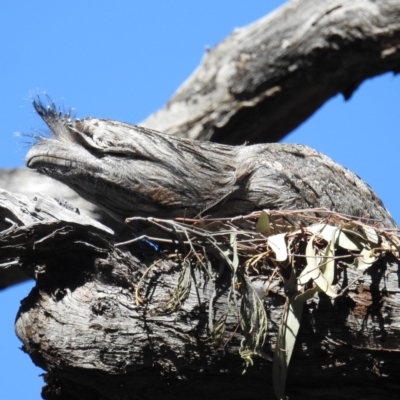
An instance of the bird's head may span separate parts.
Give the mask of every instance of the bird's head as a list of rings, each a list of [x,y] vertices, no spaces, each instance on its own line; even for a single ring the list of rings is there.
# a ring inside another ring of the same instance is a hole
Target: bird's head
[[[28,153],[26,157],[27,166],[62,182],[70,187],[87,200],[97,205],[120,221],[131,216],[156,216],[171,217],[198,213],[226,194],[235,182],[235,170],[232,164],[232,157],[235,153],[235,148],[221,145],[176,138],[142,127],[110,120],[90,118],[80,120],[71,118],[69,114],[60,113],[52,102],[47,105],[36,99],[32,104],[51,130],[52,137],[41,137]]]

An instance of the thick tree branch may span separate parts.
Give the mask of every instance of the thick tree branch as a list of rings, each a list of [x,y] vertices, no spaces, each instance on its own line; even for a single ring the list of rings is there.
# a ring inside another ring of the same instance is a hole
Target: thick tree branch
[[[36,286],[22,304],[16,323],[17,332],[34,362],[49,372],[44,393],[46,399],[156,399],[161,397],[166,399],[203,398],[240,399],[273,398],[271,387],[271,362],[255,358],[255,365],[242,375],[243,366],[238,353],[242,337],[235,314],[228,314],[227,327],[221,346],[213,346],[209,339],[209,302],[213,299],[215,320],[229,312],[226,301],[230,286],[229,270],[222,274],[216,287],[202,269],[193,269],[193,284],[186,300],[176,313],[161,316],[151,311],[163,305],[170,292],[174,290],[182,268],[183,259],[178,258],[157,262],[145,276],[140,293],[148,302],[140,304],[135,290],[147,267],[134,254],[135,248],[117,248],[108,229],[48,198],[39,197],[33,200],[2,191],[1,198],[1,214],[8,217],[8,227],[0,235],[0,264],[16,263],[37,280]],[[330,392],[331,399],[354,399],[354,387],[362,398],[371,400],[398,391],[399,359],[397,355],[399,344],[398,304],[399,298],[398,263],[387,257],[357,280],[358,271],[343,274],[338,284],[343,287],[353,281],[347,297],[338,298],[334,304],[324,296],[310,301],[304,312],[302,327],[290,370],[288,392],[300,397],[319,398]],[[269,317],[268,337],[265,351],[272,352],[285,301],[284,292],[276,280],[263,300]],[[261,294],[266,283],[265,276],[254,274],[252,284]]]
[[[400,2],[391,0],[373,1],[365,0],[329,0],[317,2],[312,0],[297,0],[289,3],[249,26],[239,29],[212,50],[207,52],[201,64],[179,89],[166,105],[143,122],[143,126],[180,136],[229,144],[273,142],[278,141],[304,121],[329,99],[339,93],[348,98],[365,79],[390,71],[400,72]]]
[[[84,200],[69,188],[61,183],[30,170],[21,168],[16,169],[6,169],[0,170],[0,188],[4,188],[11,192],[20,193],[33,198],[39,193],[56,198],[61,202],[67,202],[71,204],[71,207],[77,207],[80,213],[86,214],[93,218],[109,223],[111,219],[106,217],[96,206]],[[18,265],[10,265],[6,268],[0,268],[0,290],[29,279],[29,277],[20,269]],[[114,222],[111,226],[116,227]]]

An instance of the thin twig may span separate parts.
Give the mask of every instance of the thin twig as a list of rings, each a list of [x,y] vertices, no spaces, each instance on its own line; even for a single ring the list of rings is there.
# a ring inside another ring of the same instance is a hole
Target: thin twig
[[[341,291],[337,296],[339,296],[343,295],[344,292],[358,280],[363,276],[365,271],[364,271],[359,275],[352,281],[343,289]]]
[[[140,287],[144,279],[147,275],[150,270],[156,265],[163,260],[161,259],[160,259],[156,261],[149,267],[147,269],[143,274],[136,287],[135,294],[135,304],[138,306],[144,303],[146,300],[145,298],[141,298],[139,293]]]
[[[222,349],[226,349],[225,348],[227,345],[233,338],[237,332],[240,326],[240,322],[236,327],[235,329],[222,348]]]
[[[118,243],[113,246],[118,247],[120,247],[126,245],[132,244],[138,241],[140,241],[144,239],[155,242],[165,243],[172,244],[177,244],[177,241],[172,239],[166,239],[155,237],[151,237],[146,235],[142,235],[138,237],[130,240],[128,241]],[[184,242],[184,244],[188,244],[188,242]]]

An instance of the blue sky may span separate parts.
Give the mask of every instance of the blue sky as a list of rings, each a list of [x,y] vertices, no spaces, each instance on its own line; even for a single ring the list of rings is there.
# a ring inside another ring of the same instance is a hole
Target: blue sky
[[[25,139],[14,135],[15,131],[27,135],[45,126],[33,111],[30,101],[32,95],[45,91],[60,104],[75,108],[78,117],[94,116],[138,123],[165,103],[179,86],[198,65],[207,46],[213,47],[236,28],[247,25],[285,2],[277,1],[245,0],[191,1],[184,0],[112,1],[40,0],[30,1],[15,0],[0,4],[0,48],[2,57],[0,78],[2,93],[0,100],[1,133],[0,168],[22,167],[27,149]],[[347,103],[339,95],[326,104],[309,120],[287,137],[284,141],[307,144],[326,154],[355,172],[370,184],[381,197],[396,220],[400,222],[398,161],[400,116],[400,77],[387,74],[364,83]],[[0,366],[1,398],[40,400],[41,370],[33,366],[28,356],[18,349],[20,343],[14,333],[14,320],[20,302],[29,292],[32,284],[28,283],[0,292],[0,352],[2,359]]]

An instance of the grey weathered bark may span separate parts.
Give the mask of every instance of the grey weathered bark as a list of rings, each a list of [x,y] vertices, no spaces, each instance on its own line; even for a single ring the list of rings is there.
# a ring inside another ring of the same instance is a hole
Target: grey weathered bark
[[[39,174],[31,170],[21,168],[17,169],[8,169],[0,170],[0,188],[6,188],[8,191],[19,194],[24,194],[25,196],[34,197],[37,193],[41,193],[59,200],[68,202],[79,210],[79,212],[87,215],[94,219],[103,221],[109,225],[115,230],[120,231],[117,223],[100,210],[93,204],[83,199],[72,190],[58,181]],[[0,268],[0,290],[29,279],[29,278],[17,265],[10,265],[6,268]]]
[[[308,118],[327,100],[341,92],[347,99],[365,79],[390,71],[400,72],[400,2],[391,0],[374,1],[366,0],[296,0],[289,3],[251,25],[234,31],[232,35],[206,54],[201,64],[177,91],[166,105],[143,122],[143,126],[180,136],[229,144],[274,142],[279,140]]]
[[[207,340],[208,310],[214,287],[201,271],[194,271],[193,279],[197,283],[178,312],[165,316],[154,314],[150,310],[165,301],[166,293],[174,289],[182,266],[179,262],[165,260],[153,267],[142,285],[150,302],[143,305],[137,305],[134,288],[144,273],[143,254],[133,255],[135,248],[115,248],[112,232],[54,200],[40,196],[30,199],[3,191],[1,195],[1,214],[8,218],[0,236],[0,262],[16,264],[37,281],[37,285],[23,302],[16,323],[17,332],[35,363],[48,371],[44,393],[45,399],[153,399],[161,397],[167,399],[202,398],[243,399],[273,398],[271,387],[271,363],[259,359],[242,375],[243,365],[237,352],[242,338],[240,329],[225,347],[212,347]],[[337,299],[334,304],[326,298],[320,297],[309,303],[303,314],[302,325],[290,370],[288,394],[293,398],[312,398],[351,399],[356,395],[362,399],[391,398],[398,391],[399,363],[398,353],[399,343],[398,304],[400,295],[397,262],[387,257],[350,287],[348,296]],[[264,302],[269,318],[269,333],[266,351],[273,350],[275,337],[285,302],[285,296],[280,287],[273,284]],[[221,278],[215,300],[215,318],[225,313],[230,277],[226,272]],[[343,287],[357,278],[357,273],[349,271],[338,283]],[[234,332],[238,321],[230,315],[225,340]],[[265,285],[264,274],[252,277],[252,284],[260,290]]]
[[[272,398],[270,386],[271,364],[260,360],[242,376],[242,363],[237,353],[241,335],[240,330],[225,349],[212,348],[205,342],[208,304],[214,288],[198,271],[194,276],[203,286],[200,291],[194,287],[180,312],[165,316],[152,315],[147,305],[139,307],[133,290],[155,252],[144,243],[123,248],[114,247],[116,236],[105,227],[74,212],[74,208],[41,196],[31,199],[3,192],[0,209],[2,224],[0,255],[2,267],[18,267],[37,280],[37,285],[22,305],[17,321],[17,331],[34,362],[47,370],[45,394],[46,399],[199,398],[245,399]],[[240,143],[244,130],[252,142],[276,140],[305,119],[326,100],[338,92],[349,95],[363,79],[386,71],[399,69],[399,1],[328,1],[318,4],[307,1],[294,1],[271,16],[235,33],[208,55],[194,77],[190,78],[166,107],[145,123],[173,133],[228,143]],[[399,326],[398,322],[399,288],[398,262],[387,257],[351,286],[349,295],[332,302],[322,297],[307,305],[289,377],[291,398],[392,398],[399,392]],[[188,195],[187,187],[178,192],[188,198],[179,206],[194,211],[225,212],[230,201],[238,201],[231,193],[241,193],[240,212],[250,211],[269,203],[258,200],[269,191],[258,193],[255,188],[277,174],[282,155],[275,153],[275,146],[266,146],[276,164],[263,167],[254,184],[233,186],[233,192],[221,190],[214,202]],[[165,260],[154,267],[145,279],[146,295],[156,303],[165,300],[165,292],[176,287],[181,265]],[[267,350],[272,349],[284,302],[282,290],[277,288],[265,299],[270,321]],[[257,175],[254,165],[261,157],[244,157],[262,147],[243,147],[227,151],[234,167],[251,168],[250,177]],[[391,226],[392,222],[367,187],[361,197],[351,197],[362,204],[355,207],[358,213],[365,203],[370,214]],[[107,152],[98,136],[87,136],[99,131],[85,128],[90,121],[73,124],[80,147],[97,145],[95,152]],[[307,149],[293,147],[286,156],[301,164],[301,153],[321,166],[333,167],[324,158]],[[321,199],[305,187],[305,179],[289,177],[300,189],[298,208],[310,194],[316,206]],[[145,215],[154,210],[154,198],[161,202],[164,197],[154,192],[139,195]],[[293,191],[286,185],[288,175],[281,181],[272,179],[277,198]],[[216,313],[223,313],[226,290],[221,290],[216,301]],[[223,153],[224,146],[215,145],[197,145]],[[349,183],[353,178],[339,168],[340,179]],[[94,201],[104,208],[117,213],[98,196]],[[155,183],[161,176],[150,174],[141,178]],[[339,283],[344,286],[354,278],[350,272]],[[254,285],[262,286],[263,276],[254,277]],[[228,320],[228,329],[235,330],[236,320]],[[163,203],[166,218],[173,207]],[[234,168],[226,170],[228,186]],[[119,239],[130,236],[125,232],[119,232]],[[339,196],[341,204],[346,204],[346,196]],[[186,143],[173,138],[169,143]],[[355,211],[348,204],[342,210]],[[195,185],[193,191],[202,194]],[[140,163],[147,159],[141,154]]]

